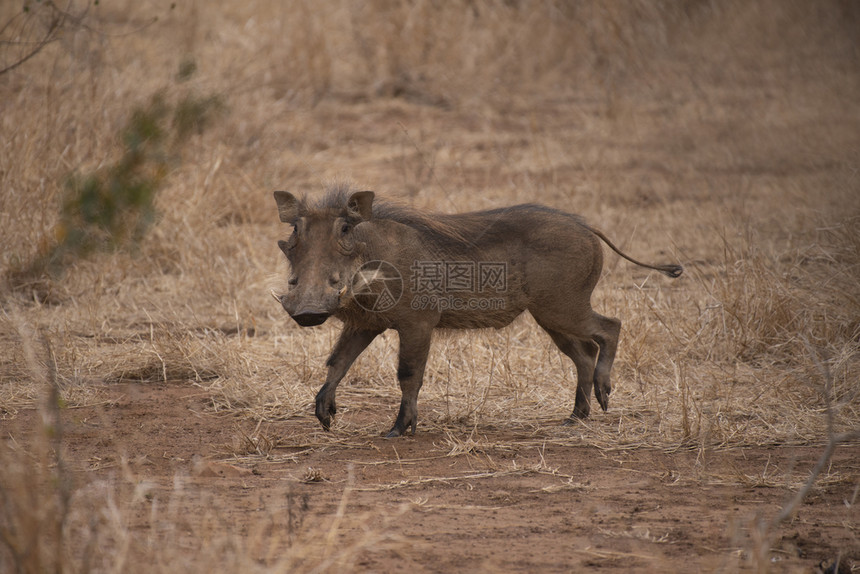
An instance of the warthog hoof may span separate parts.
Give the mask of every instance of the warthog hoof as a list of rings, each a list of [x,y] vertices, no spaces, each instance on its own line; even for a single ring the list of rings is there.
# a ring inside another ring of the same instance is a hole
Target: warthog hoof
[[[594,389],[597,400],[603,411],[605,412],[608,410],[609,390],[604,391],[600,385],[595,384]]]
[[[391,429],[385,436],[385,438],[394,438],[406,435],[411,426],[411,434],[415,436],[417,425],[417,420],[413,420],[410,424],[404,424],[398,419],[394,425]]]
[[[575,410],[570,416],[562,422],[562,426],[572,426],[577,424],[587,419],[589,415],[587,413],[583,414]]]
[[[336,414],[337,410],[335,402],[333,401],[326,405],[324,401],[317,401],[316,406],[316,411],[315,413],[322,426],[325,431],[330,431],[332,417]]]
[[[407,435],[408,428],[400,429],[395,425],[384,437],[388,439],[395,438]],[[411,432],[412,435],[415,435],[415,426],[413,426]]]
[[[569,418],[565,421],[564,425],[569,425],[581,420],[587,419],[590,414],[590,406],[587,401],[577,401],[581,404],[576,404],[574,409],[572,413]]]

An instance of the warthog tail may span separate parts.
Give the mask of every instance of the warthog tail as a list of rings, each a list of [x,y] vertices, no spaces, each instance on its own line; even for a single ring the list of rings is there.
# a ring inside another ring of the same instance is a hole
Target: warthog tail
[[[623,252],[617,247],[600,231],[589,226],[589,230],[607,244],[612,250],[625,259],[639,266],[655,270],[669,277],[676,278],[680,276],[683,272],[683,266],[675,264],[654,265],[643,263],[632,258]]]

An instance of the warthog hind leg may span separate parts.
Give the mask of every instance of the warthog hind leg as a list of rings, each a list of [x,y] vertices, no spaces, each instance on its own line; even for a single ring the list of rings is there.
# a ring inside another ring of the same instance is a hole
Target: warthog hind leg
[[[587,418],[590,413],[590,396],[593,386],[595,367],[598,354],[598,345],[592,340],[580,340],[572,336],[552,330],[546,329],[553,341],[561,351],[573,361],[577,372],[577,384],[575,406],[572,414],[564,424],[568,424],[574,420]]]
[[[587,418],[590,413],[590,395],[592,387],[599,402],[598,387],[593,385],[595,368],[599,347],[594,341],[584,341],[573,339],[573,353],[569,355],[575,364],[577,372],[577,390],[574,409],[569,420]],[[601,406],[605,409],[604,403],[600,402]]]
[[[588,418],[590,411],[589,396],[593,390],[599,404],[605,412],[608,407],[608,400],[611,390],[610,373],[616,352],[621,323],[617,319],[605,317],[591,310],[579,315],[579,319],[568,319],[563,316],[546,312],[541,313],[539,309],[530,309],[538,324],[549,333],[554,342],[563,353],[572,359],[577,369],[577,389],[575,405],[571,420]]]
[[[594,376],[594,391],[598,402],[605,412],[608,408],[608,402],[611,391],[610,372],[614,361],[621,328],[621,323],[618,319],[606,317],[593,312],[594,320],[598,327],[595,331],[594,338],[600,348]]]

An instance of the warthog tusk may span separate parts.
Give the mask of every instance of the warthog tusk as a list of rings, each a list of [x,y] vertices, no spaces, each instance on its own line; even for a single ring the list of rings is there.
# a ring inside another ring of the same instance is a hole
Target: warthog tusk
[[[347,287],[345,284],[340,290],[338,294],[339,297],[343,297],[346,293],[347,291]]]
[[[273,289],[269,291],[270,292],[274,299],[280,303],[281,303],[281,298],[275,293]]]

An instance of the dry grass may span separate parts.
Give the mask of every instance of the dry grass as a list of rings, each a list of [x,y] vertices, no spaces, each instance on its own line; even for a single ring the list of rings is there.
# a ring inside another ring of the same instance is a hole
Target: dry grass
[[[24,65],[0,77],[0,276],[35,258],[55,236],[68,175],[98,169],[117,159],[119,132],[131,110],[156,93],[218,95],[228,110],[208,131],[190,138],[156,198],[159,219],[138,246],[82,259],[60,276],[42,278],[37,290],[5,283],[0,300],[0,418],[36,404],[43,383],[26,356],[37,331],[49,341],[62,403],[69,407],[103,401],[97,382],[182,380],[199,386],[211,396],[211,409],[256,422],[301,418],[315,430],[311,407],[338,326],[299,331],[267,295],[285,279],[270,190],[319,191],[327,179],[342,176],[420,207],[453,212],[532,200],[581,213],[642,259],[678,259],[688,273],[671,283],[609,258],[594,306],[624,321],[610,410],[574,427],[559,427],[574,402],[575,371],[528,316],[499,332],[440,333],[436,336],[422,394],[420,428],[442,431],[439,455],[475,456],[498,447],[484,435],[500,428],[522,446],[589,444],[605,450],[645,447],[662,449],[825,444],[829,429],[818,360],[832,373],[833,433],[860,427],[860,206],[857,177],[860,123],[856,9],[848,3],[634,2],[619,6],[591,3],[377,1],[362,3],[259,0],[210,9],[193,3],[122,2],[89,6],[85,20]],[[350,442],[386,429],[392,414],[378,411],[376,426],[362,426],[349,413],[397,401],[396,338],[389,333],[375,341],[353,368],[342,387],[334,435],[313,441]],[[106,500],[92,536],[118,532],[81,561],[150,552],[153,538],[137,549],[122,527],[124,513],[109,493],[133,486],[127,476],[114,484],[88,486]],[[166,516],[142,490],[130,503],[153,513],[152,536],[161,541],[188,491],[180,487],[168,496]],[[195,570],[202,556],[259,557],[255,544],[288,546],[261,533],[250,541],[218,539],[214,551],[192,553]],[[252,433],[233,446],[235,456],[266,457],[268,438]],[[56,510],[83,530],[89,528],[73,510]],[[386,539],[373,530],[348,549]],[[191,61],[198,71],[181,83],[176,74]],[[0,25],[20,7],[6,2],[0,9]],[[333,568],[342,559],[333,553],[317,569]],[[185,555],[180,541],[161,558]]]
[[[224,523],[235,524],[235,517],[221,508],[204,480],[177,475],[169,488],[161,487],[135,474],[124,461],[118,477],[72,486],[72,475],[63,471],[57,452],[34,454],[20,445],[3,445],[4,468],[1,480],[4,508],[0,526],[4,568],[24,572],[175,572],[179,569],[202,571],[285,572],[322,572],[352,570],[362,552],[401,548],[402,542],[390,524],[409,507],[404,506],[393,514],[386,511],[357,511],[349,509],[351,486],[345,486],[339,508],[329,516],[309,511],[307,500],[293,493],[289,485],[267,490],[252,524],[232,532],[223,528]],[[30,446],[42,444],[38,438]],[[303,480],[322,480],[314,476]]]
[[[119,462],[119,476],[76,484],[77,478],[66,463],[61,410],[64,406],[50,344],[19,326],[19,339],[30,376],[46,391],[39,402],[39,421],[33,434],[24,429],[13,430],[0,446],[4,466],[0,475],[0,567],[19,572],[176,572],[178,568],[205,571],[284,572],[322,572],[352,570],[363,552],[400,548],[403,543],[390,524],[409,507],[404,505],[395,512],[348,510],[353,480],[348,481],[333,515],[310,513],[307,500],[293,493],[289,485],[268,489],[251,526],[233,532],[222,527],[237,520],[217,504],[204,479],[177,473],[170,488],[161,487],[134,472],[126,457]],[[257,453],[272,447],[269,440],[242,435]],[[326,480],[319,471],[310,468],[301,481],[314,482]],[[197,477],[217,476],[203,463],[193,470]],[[147,516],[142,525],[135,517]]]

